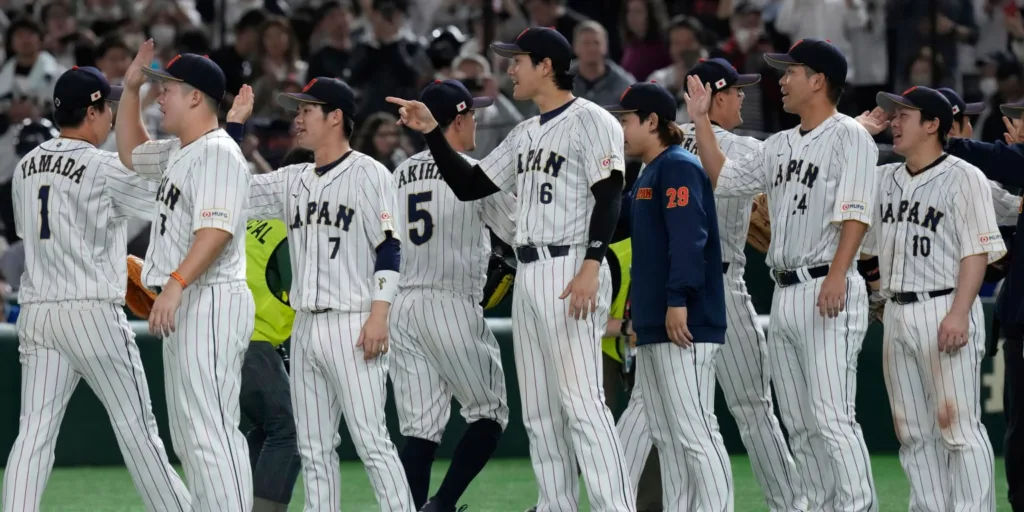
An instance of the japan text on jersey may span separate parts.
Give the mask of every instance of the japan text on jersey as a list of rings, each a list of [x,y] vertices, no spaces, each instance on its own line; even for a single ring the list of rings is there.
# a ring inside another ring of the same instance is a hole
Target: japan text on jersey
[[[876,178],[875,167],[878,151],[873,139],[861,125],[848,116],[837,113],[809,132],[801,133],[798,127],[774,135],[767,140],[761,149],[736,160],[727,159],[717,182],[716,196],[747,196],[759,192],[768,193],[771,221],[771,241],[766,261],[772,269],[789,270],[831,264],[838,246],[841,226],[844,221],[851,220],[870,225]]]
[[[458,199],[441,177],[429,152],[421,152],[403,162],[394,172],[398,196],[398,216],[405,229],[400,273],[402,289],[423,288],[444,290],[471,297],[474,304],[480,303],[491,249],[489,227],[505,242],[510,243],[515,232],[516,199],[513,195],[503,191],[473,202],[463,202]],[[464,156],[472,164],[478,163],[471,158]]]
[[[582,98],[577,98],[561,108],[541,116],[536,116],[519,124],[500,145],[480,162],[479,166],[500,189],[514,193],[518,199],[517,227],[514,246],[574,245],[583,246],[588,243],[589,219],[595,206],[590,187],[615,171],[624,172],[623,135],[619,121],[605,109]]]
[[[376,249],[389,235],[401,240],[401,220],[393,217],[397,203],[394,177],[387,169],[367,155],[352,150],[342,161],[321,174],[310,163],[285,167],[269,174],[254,176],[250,193],[250,208],[248,216],[255,219],[276,218],[286,222],[293,275],[290,303],[298,311],[316,311],[328,309],[345,312],[368,312],[373,296]]]

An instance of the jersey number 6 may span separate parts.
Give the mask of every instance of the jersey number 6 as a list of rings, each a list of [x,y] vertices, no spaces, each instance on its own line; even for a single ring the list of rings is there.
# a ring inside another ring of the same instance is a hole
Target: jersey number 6
[[[409,240],[416,245],[421,245],[427,242],[432,238],[434,227],[432,217],[429,211],[420,207],[421,203],[429,203],[432,199],[432,190],[418,193],[408,195],[408,208]],[[411,225],[423,221],[422,231],[417,227]]]

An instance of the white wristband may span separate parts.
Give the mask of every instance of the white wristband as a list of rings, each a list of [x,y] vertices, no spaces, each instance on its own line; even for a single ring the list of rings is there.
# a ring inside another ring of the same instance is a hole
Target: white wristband
[[[383,301],[392,304],[397,293],[399,282],[399,273],[391,270],[382,270],[374,273],[374,279],[372,284],[373,288],[373,301]]]

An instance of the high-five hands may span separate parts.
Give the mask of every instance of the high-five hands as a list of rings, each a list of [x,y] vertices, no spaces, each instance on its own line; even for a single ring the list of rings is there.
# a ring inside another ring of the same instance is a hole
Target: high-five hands
[[[249,85],[243,85],[233,101],[231,108],[226,117],[226,122],[244,124],[250,116],[253,110],[254,102],[254,97],[252,89]]]
[[[876,107],[871,111],[865,111],[855,119],[858,122],[873,136],[877,135],[889,127],[890,123],[890,115],[880,107]]]
[[[687,76],[686,91],[683,95],[686,105],[687,111],[691,120],[700,118],[706,116],[710,109],[712,93],[710,84],[701,84],[700,79],[695,75]]]
[[[137,92],[146,80],[146,76],[141,70],[145,68],[149,68],[152,64],[154,56],[154,44],[153,39],[147,39],[140,47],[134,59],[128,68],[123,79],[123,84],[125,88]]]

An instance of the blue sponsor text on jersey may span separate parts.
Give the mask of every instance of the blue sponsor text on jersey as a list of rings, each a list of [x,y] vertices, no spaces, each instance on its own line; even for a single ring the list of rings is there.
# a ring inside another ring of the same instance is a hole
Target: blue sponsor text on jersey
[[[921,212],[923,208],[919,201],[912,202],[905,200],[901,200],[898,204],[890,202],[880,205],[883,223],[906,222],[917,224],[930,230],[936,232],[939,224],[946,215],[941,211],[928,205],[922,219]]]
[[[33,157],[25,159],[21,162],[21,167],[23,174],[23,178],[40,173],[53,173],[67,178],[79,185],[84,174],[85,165],[78,165],[74,158],[57,155],[55,159],[53,154],[40,153]]]
[[[305,213],[303,217],[300,205],[296,203],[293,221],[289,227],[291,229],[296,229],[313,224],[320,225],[330,225],[338,227],[347,232],[354,217],[355,210],[345,205],[339,203],[337,206],[332,208],[329,201],[325,201],[319,202],[311,201],[306,204]]]
[[[820,170],[819,166],[801,159],[802,160],[790,160],[784,169],[782,164],[779,165],[777,174],[774,181],[773,186],[778,186],[785,182],[796,181],[812,189]]]

